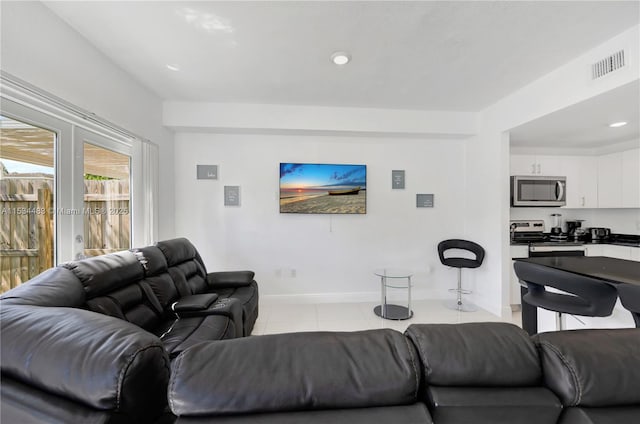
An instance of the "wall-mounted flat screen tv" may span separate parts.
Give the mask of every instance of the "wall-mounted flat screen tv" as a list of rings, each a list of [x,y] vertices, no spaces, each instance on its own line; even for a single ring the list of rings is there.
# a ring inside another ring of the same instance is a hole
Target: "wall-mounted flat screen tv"
[[[366,214],[366,165],[331,164],[280,163],[280,213],[338,214]]]

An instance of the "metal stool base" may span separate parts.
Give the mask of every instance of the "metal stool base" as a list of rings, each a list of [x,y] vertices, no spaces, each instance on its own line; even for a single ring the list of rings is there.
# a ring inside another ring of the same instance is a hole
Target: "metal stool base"
[[[471,291],[462,289],[462,285],[461,274],[462,269],[458,267],[458,283],[456,289],[450,289],[449,291],[457,293],[457,299],[453,300],[449,300],[445,302],[445,306],[450,309],[457,310],[463,312],[472,312],[477,311],[477,307],[470,303],[463,303],[462,298],[462,294],[471,294]]]
[[[457,299],[453,299],[445,301],[445,306],[450,309],[459,311],[464,312],[474,312],[478,310],[477,306],[471,303],[465,302],[461,302],[459,303]]]

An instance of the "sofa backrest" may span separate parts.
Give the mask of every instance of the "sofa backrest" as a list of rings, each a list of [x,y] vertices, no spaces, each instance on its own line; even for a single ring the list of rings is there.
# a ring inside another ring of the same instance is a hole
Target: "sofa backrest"
[[[55,411],[55,397],[84,406],[87,411],[103,411],[111,415],[128,417],[125,422],[151,422],[160,414],[166,404],[166,394],[169,375],[169,360],[160,339],[130,323],[81,309],[22,305],[5,305],[0,310],[2,328],[0,346],[2,360],[0,364],[3,378],[14,380],[17,384],[2,385],[3,396],[3,409],[6,405],[10,411],[3,414],[4,418],[28,417],[29,411]],[[42,392],[42,396],[29,396],[30,391],[26,391],[19,383]],[[5,405],[5,399],[10,399],[10,404]]]
[[[405,334],[415,344],[422,362],[425,384],[437,386],[493,387],[539,386],[543,380],[539,357],[535,346],[526,332],[515,325],[497,322],[493,323],[436,324],[413,324],[408,327]]]
[[[11,305],[33,305],[67,307],[83,307],[86,300],[86,295],[83,285],[73,272],[65,268],[55,267],[47,270],[36,276],[27,282],[4,293],[0,298],[0,306]]]
[[[628,329],[589,329],[543,333],[536,335],[534,339],[540,350],[545,383],[560,399],[564,406],[579,406],[590,407],[640,405],[640,329],[630,328]]]
[[[170,310],[171,304],[180,298],[191,294],[190,289],[185,285],[178,287],[169,272],[169,268],[165,257],[161,250],[155,246],[149,246],[133,250],[144,269],[144,278],[141,282],[141,285],[146,286],[153,294],[158,303],[158,307],[166,312]]]
[[[368,407],[410,404],[416,402],[420,382],[418,358],[412,345],[401,333],[388,329],[345,333],[314,332],[266,335],[198,344],[184,351],[173,361],[168,403],[173,413],[179,416],[241,414],[264,412]]]
[[[161,313],[157,302],[154,302],[154,295],[139,284],[144,277],[144,269],[135,254],[129,251],[124,251],[65,263],[61,266],[73,272],[83,285],[86,298],[86,308],[92,311],[126,320],[147,330],[152,331],[157,327],[161,319]]]
[[[156,244],[165,257],[169,272],[176,286],[181,293],[188,290],[190,294],[197,294],[207,292],[207,273],[203,262],[195,246],[187,238],[177,238],[172,240],[161,241]]]

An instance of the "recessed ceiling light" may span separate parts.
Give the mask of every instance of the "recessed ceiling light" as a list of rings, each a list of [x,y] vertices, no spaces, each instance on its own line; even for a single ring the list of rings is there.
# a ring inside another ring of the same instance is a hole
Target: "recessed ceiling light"
[[[627,122],[625,121],[621,121],[619,122],[611,123],[609,126],[613,128],[621,127],[627,125]]]
[[[348,53],[344,52],[336,52],[331,55],[331,59],[334,64],[341,66],[346,64],[350,61],[351,57]]]
[[[179,66],[178,66],[174,64],[168,64],[166,65],[167,69],[168,69],[172,71],[178,71],[180,70]]]

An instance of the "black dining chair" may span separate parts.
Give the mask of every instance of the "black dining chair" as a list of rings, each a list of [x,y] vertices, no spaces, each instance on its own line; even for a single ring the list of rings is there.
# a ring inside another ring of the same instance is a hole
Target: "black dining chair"
[[[457,288],[449,290],[457,293],[457,297],[455,301],[448,301],[445,305],[451,309],[467,312],[477,311],[477,308],[472,303],[463,303],[462,299],[462,295],[470,294],[471,290],[462,290],[462,268],[477,268],[481,266],[485,255],[485,250],[478,244],[471,241],[459,239],[449,239],[440,242],[437,247],[440,260],[444,265],[458,269],[458,281]],[[451,256],[454,250],[465,251],[474,256],[473,258],[455,256]]]
[[[636,328],[640,328],[640,286],[637,285],[621,283],[616,286],[621,302],[624,308],[630,311],[633,317],[635,324]]]
[[[616,288],[600,280],[545,266],[517,260],[514,265],[515,274],[527,287],[527,292],[523,297],[523,301],[533,306],[556,312],[556,330],[564,330],[562,314],[567,314],[591,317],[605,317],[612,314],[618,295]],[[545,287],[552,287],[561,291],[561,293],[549,291]]]

